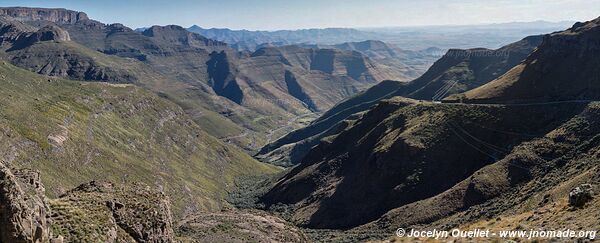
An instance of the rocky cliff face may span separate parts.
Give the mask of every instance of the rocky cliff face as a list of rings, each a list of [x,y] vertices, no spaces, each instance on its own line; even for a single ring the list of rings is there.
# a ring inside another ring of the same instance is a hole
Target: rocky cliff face
[[[12,7],[2,7],[0,10],[0,15],[4,15],[9,16],[21,21],[45,21],[63,24],[72,24],[81,21],[89,20],[89,19],[86,13],[69,10],[63,9],[31,8]]]
[[[44,193],[44,188],[38,172],[24,169],[11,169],[0,163],[0,198],[2,202],[0,206],[0,241],[5,242],[53,242],[51,243],[100,241],[107,242],[174,242],[174,234],[169,200],[164,194],[151,190],[147,186],[139,184],[128,186],[116,186],[107,182],[91,182],[80,186],[70,191],[58,199],[48,199]]]
[[[70,36],[68,32],[54,24],[49,24],[39,28],[22,23],[11,17],[5,16],[0,16],[0,45],[5,49],[20,49],[25,48],[39,42],[50,41],[70,41]]]
[[[182,27],[174,25],[170,25],[166,26],[153,26],[145,30],[142,34],[146,36],[155,38],[160,39],[163,41],[177,45],[182,45],[190,47],[204,48],[211,47],[217,47],[219,46],[224,47],[227,45],[225,43],[209,39],[198,34],[190,32],[186,30]]]
[[[12,170],[2,163],[0,165],[0,242],[13,242],[17,243],[24,242],[47,242],[53,238],[51,228],[50,210],[47,198],[44,195],[45,189],[41,183],[39,173],[28,170]]]
[[[52,219],[52,230],[63,236],[66,242],[83,242],[101,239],[106,242],[174,242],[174,232],[169,200],[163,193],[157,192],[142,184],[124,185],[118,186],[108,182],[90,182],[71,190],[59,198],[51,201]],[[97,235],[90,233],[94,231]]]

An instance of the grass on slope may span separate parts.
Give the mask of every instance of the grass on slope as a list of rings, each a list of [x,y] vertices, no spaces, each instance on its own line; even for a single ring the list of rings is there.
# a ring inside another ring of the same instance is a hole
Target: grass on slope
[[[132,85],[121,85],[72,81],[41,76],[15,67],[6,63],[0,63],[0,144],[0,158],[5,162],[42,171],[42,178],[51,196],[59,195],[67,189],[91,180],[109,180],[117,183],[140,181],[158,188],[168,194],[173,202],[176,217],[197,210],[220,209],[227,191],[232,190],[234,178],[277,172],[275,168],[258,162],[237,148],[225,145],[206,133],[187,116],[180,107],[145,90]]]
[[[15,65],[36,72],[55,75],[65,75],[72,79],[82,80],[87,79],[107,81],[114,83],[133,83],[156,92],[162,97],[170,100],[181,106],[192,119],[211,135],[217,137],[233,136],[242,133],[243,129],[235,119],[241,119],[252,120],[243,115],[239,118],[233,117],[227,118],[214,111],[224,111],[229,104],[198,89],[198,87],[178,81],[159,73],[149,66],[134,59],[117,57],[104,54],[81,45],[75,42],[55,42],[49,41],[36,43],[23,49],[10,51],[2,54]],[[86,78],[87,73],[98,73]]]

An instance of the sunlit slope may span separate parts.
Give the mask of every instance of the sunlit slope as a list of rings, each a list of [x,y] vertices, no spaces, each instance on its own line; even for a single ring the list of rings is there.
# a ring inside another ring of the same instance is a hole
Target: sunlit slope
[[[2,63],[0,67],[0,129],[2,138],[0,142],[1,157],[5,162],[24,167],[30,167],[43,171],[43,180],[49,189],[48,194],[57,195],[84,182],[100,179],[121,182],[141,181],[165,191],[173,199],[176,216],[197,210],[208,210],[221,208],[223,202],[222,198],[233,185],[234,178],[244,175],[254,175],[275,172],[274,168],[257,162],[237,148],[225,145],[206,133],[176,105],[145,90],[129,84],[114,84],[71,81],[42,76]]]

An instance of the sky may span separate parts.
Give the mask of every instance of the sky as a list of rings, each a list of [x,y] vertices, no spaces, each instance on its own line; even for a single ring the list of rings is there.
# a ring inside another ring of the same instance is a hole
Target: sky
[[[174,24],[186,27],[197,25],[206,28],[222,28],[260,30],[294,29],[336,27],[383,27],[437,25],[462,25],[515,22],[522,22],[542,20],[555,22],[562,21],[586,21],[600,16],[600,0],[166,0],[18,0],[0,0],[0,6],[57,7],[86,12],[91,18],[106,23],[121,23],[133,28],[160,25]]]

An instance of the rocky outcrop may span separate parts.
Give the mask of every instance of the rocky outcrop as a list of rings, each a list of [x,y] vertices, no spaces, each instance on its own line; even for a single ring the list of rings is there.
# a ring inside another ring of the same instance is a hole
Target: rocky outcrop
[[[180,26],[174,25],[168,25],[166,26],[153,26],[147,29],[143,33],[143,35],[150,37],[156,38],[169,43],[177,45],[182,45],[188,47],[204,48],[209,47],[217,47],[219,46],[224,47],[227,45],[225,43],[209,39],[196,33],[190,32]]]
[[[36,43],[48,41],[71,41],[70,36],[67,31],[54,24],[49,24],[39,29],[33,26],[25,24],[9,16],[0,16],[0,47],[9,51],[22,49],[30,46]]]
[[[0,15],[6,15],[22,21],[46,21],[63,24],[64,23],[72,24],[80,21],[89,20],[89,19],[86,13],[80,12],[64,9],[56,8],[58,9],[38,8],[14,7],[7,7],[5,8],[0,8]]]
[[[28,243],[33,242],[50,242],[54,243],[71,242],[88,242],[92,240],[100,240],[107,242],[174,242],[174,234],[169,200],[164,194],[157,192],[142,184],[135,184],[131,186],[117,186],[107,182],[91,182],[80,186],[70,191],[58,199],[49,199],[44,195],[45,189],[41,182],[39,172],[23,169],[16,169],[12,170],[0,163],[0,211],[0,242]]]
[[[70,41],[70,37],[68,32],[55,25],[47,25],[29,36],[29,41],[33,43],[33,42],[48,41]]]
[[[36,28],[22,23],[13,19],[13,18],[6,16],[0,16],[0,45],[4,45],[6,43],[12,43],[22,37],[24,33],[27,33],[36,31]]]
[[[14,170],[14,172],[0,162],[0,242],[13,242],[17,243],[24,242],[48,242],[52,236],[50,228],[51,224],[49,217],[49,208],[44,192],[45,190],[40,181],[39,173],[28,170]]]
[[[162,193],[152,190],[148,186],[141,184],[136,184],[125,186],[118,186],[108,182],[100,182],[94,181],[82,185],[68,192],[58,199],[52,202],[52,209],[56,211],[53,215],[55,219],[53,227],[56,231],[65,233],[65,239],[69,242],[87,241],[94,235],[89,235],[89,231],[101,232],[106,241],[111,241],[127,239],[137,242],[174,242],[173,226],[169,199]],[[82,217],[72,214],[73,210],[85,212],[87,217]]]
[[[585,204],[593,199],[594,194],[593,189],[591,184],[582,184],[569,192],[569,204],[574,207],[581,207],[585,205]]]

